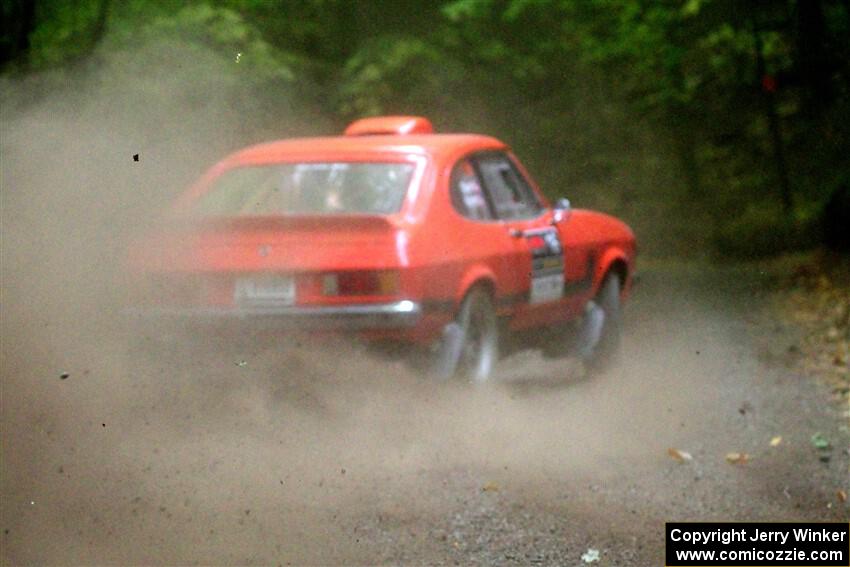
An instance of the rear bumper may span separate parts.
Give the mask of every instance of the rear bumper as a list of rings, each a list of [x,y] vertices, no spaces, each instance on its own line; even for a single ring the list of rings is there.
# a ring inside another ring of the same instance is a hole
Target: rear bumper
[[[413,327],[422,319],[422,305],[409,299],[395,302],[375,304],[355,304],[335,306],[260,306],[237,308],[176,308],[160,307],[127,309],[126,314],[131,318],[148,321],[159,321],[186,324],[246,324],[254,328],[267,328],[288,330],[321,330],[340,331],[405,329]]]

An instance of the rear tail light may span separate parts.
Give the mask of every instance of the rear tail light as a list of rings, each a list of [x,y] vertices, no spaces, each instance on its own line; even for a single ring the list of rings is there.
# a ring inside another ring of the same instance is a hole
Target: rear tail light
[[[322,279],[322,291],[325,296],[358,296],[375,295],[386,296],[398,294],[399,286],[399,280],[398,273],[393,271],[352,271],[324,275]]]

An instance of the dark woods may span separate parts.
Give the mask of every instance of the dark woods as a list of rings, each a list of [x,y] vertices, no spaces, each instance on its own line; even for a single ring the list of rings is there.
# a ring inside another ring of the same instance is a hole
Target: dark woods
[[[153,108],[174,98],[167,81],[182,73],[181,95],[194,105],[204,105],[212,75],[216,93],[245,116],[238,130],[230,132],[222,150],[265,138],[334,132],[354,117],[384,113],[424,114],[442,131],[484,131],[512,143],[550,197],[567,196],[578,206],[596,207],[622,216],[637,228],[647,251],[661,254],[700,250],[738,256],[762,255],[826,243],[847,248],[850,171],[850,2],[846,0],[537,0],[486,0],[351,2],[344,0],[229,0],[201,2],[78,0],[74,2],[3,0],[0,42],[4,103],[12,100],[19,81],[39,79],[47,89],[77,89],[116,74],[131,87],[135,80],[161,81],[161,99],[146,85],[147,102]],[[4,113],[23,108],[32,101],[14,101]]]

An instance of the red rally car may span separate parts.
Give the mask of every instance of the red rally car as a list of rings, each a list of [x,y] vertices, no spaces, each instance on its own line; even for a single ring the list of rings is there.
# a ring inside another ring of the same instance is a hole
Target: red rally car
[[[128,264],[134,287],[132,311],[145,318],[227,326],[267,327],[282,332],[311,330],[351,333],[372,340],[386,340],[431,348],[435,374],[484,381],[490,377],[498,360],[500,338],[534,336],[559,328],[573,328],[573,349],[593,364],[608,360],[619,344],[621,304],[631,287],[635,263],[635,237],[626,223],[597,212],[571,209],[566,198],[551,205],[507,146],[493,137],[468,134],[435,134],[429,121],[420,117],[371,117],[351,123],[342,136],[275,141],[240,150],[221,161],[179,198],[163,223],[131,247]]]

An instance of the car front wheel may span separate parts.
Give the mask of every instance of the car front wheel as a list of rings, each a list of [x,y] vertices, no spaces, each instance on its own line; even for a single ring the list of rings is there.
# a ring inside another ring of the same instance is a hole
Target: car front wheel
[[[445,327],[438,349],[435,371],[439,378],[446,379],[456,377],[475,383],[487,382],[491,377],[498,358],[498,326],[491,296],[484,288],[476,287],[467,294],[454,321]]]
[[[588,303],[580,326],[578,350],[579,355],[592,370],[603,370],[613,365],[617,358],[620,350],[622,321],[621,312],[621,287],[619,278],[614,274],[608,274],[595,298]]]

